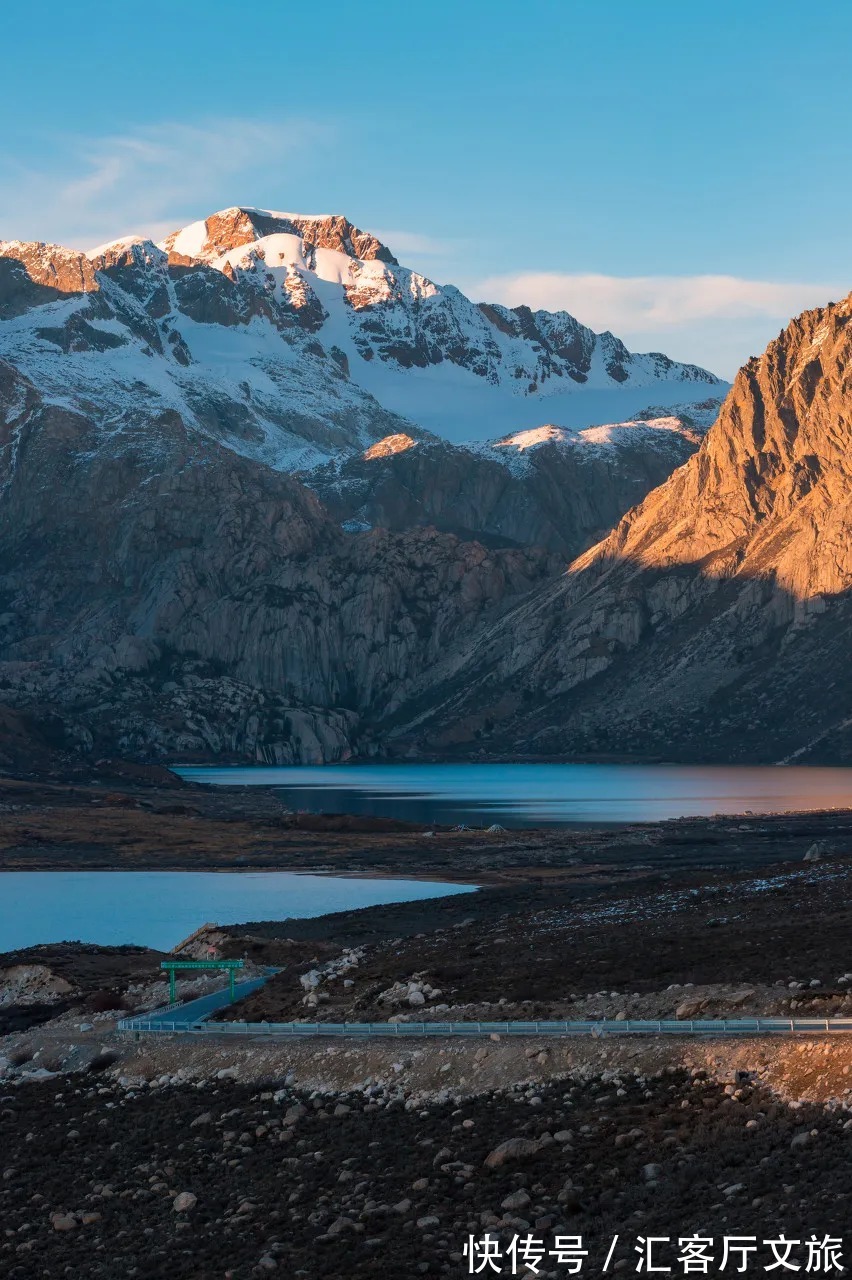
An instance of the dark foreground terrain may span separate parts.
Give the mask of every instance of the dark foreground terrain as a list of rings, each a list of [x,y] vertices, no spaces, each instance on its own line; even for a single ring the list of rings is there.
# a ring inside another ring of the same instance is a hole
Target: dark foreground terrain
[[[557,1235],[582,1236],[586,1274],[599,1274],[614,1236],[619,1235],[608,1271],[636,1273],[642,1237],[672,1237],[652,1259],[682,1275],[678,1239],[696,1232],[709,1239],[715,1275],[725,1234],[758,1237],[747,1269],[756,1274],[776,1260],[762,1239],[798,1240],[789,1258],[805,1270],[808,1240],[851,1233],[848,1171],[852,1145],[852,1037],[696,1041],[677,1038],[347,1043],[180,1037],[128,1039],[114,1030],[120,1013],[166,1000],[156,951],[59,943],[0,956],[0,1275],[15,1278],[225,1280],[277,1274],[305,1279],[469,1274],[464,1244],[493,1234],[496,1264],[483,1274],[571,1275],[555,1255],[528,1253],[537,1273],[506,1252],[514,1237],[530,1237],[551,1251]],[[136,777],[66,783],[2,782],[0,866],[267,866],[477,879],[479,893],[307,919],[212,928],[190,946],[279,967],[266,987],[225,1014],[243,1020],[527,1019],[548,1016],[680,1016],[795,1012],[852,1015],[848,903],[852,894],[852,814],[840,813],[692,820],[603,831],[423,834],[418,828],[289,815],[272,794],[206,791]]]
[[[495,1235],[504,1249],[515,1236],[533,1236],[551,1250],[556,1235],[581,1235],[590,1255],[585,1269],[596,1275],[614,1235],[619,1270],[636,1271],[638,1236],[673,1236],[654,1259],[676,1269],[677,1238],[694,1233],[715,1238],[709,1253],[720,1255],[723,1235],[742,1234],[807,1241],[812,1234],[842,1236],[849,1223],[847,1174],[852,1121],[813,1105],[791,1110],[759,1085],[710,1081],[704,1072],[673,1071],[650,1077],[565,1082],[405,1110],[402,1103],[366,1100],[360,1093],[330,1099],[277,1091],[231,1085],[136,1093],[54,1081],[20,1087],[2,1098],[1,1270],[11,1280],[63,1277],[240,1278],[270,1273],[302,1277],[461,1275],[468,1271],[461,1253],[468,1236]],[[563,1276],[567,1270],[545,1257],[539,1274]],[[773,1256],[763,1247],[752,1259],[761,1269]],[[803,1264],[806,1250],[797,1244],[792,1256]],[[508,1254],[502,1274],[512,1275]]]
[[[416,1019],[589,1017],[594,1016],[671,1017],[682,1006],[687,1017],[712,1009],[722,1015],[735,1008],[747,1013],[852,1013],[849,900],[852,895],[852,858],[837,854],[823,862],[784,862],[762,872],[712,867],[661,872],[651,864],[606,884],[603,877],[484,889],[477,894],[331,915],[315,920],[245,925],[224,930],[219,934],[222,951],[278,965],[281,970],[263,988],[220,1017],[271,1022],[303,1018],[333,1021],[374,1021],[400,1015]],[[413,986],[425,991],[425,1000],[407,998]],[[310,970],[315,975],[307,995],[302,977]]]

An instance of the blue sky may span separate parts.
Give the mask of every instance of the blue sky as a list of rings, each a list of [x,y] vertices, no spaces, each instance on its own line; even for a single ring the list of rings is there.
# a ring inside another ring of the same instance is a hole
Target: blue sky
[[[144,6],[100,0],[37,0],[4,12],[4,45],[21,53],[7,60],[0,92],[5,124],[0,145],[0,238],[48,239],[85,248],[129,232],[156,235],[220,208],[240,203],[303,212],[345,212],[355,223],[383,234],[402,261],[481,298],[567,309],[596,328],[610,327],[637,349],[660,349],[730,375],[798,310],[844,294],[852,287],[852,139],[846,102],[852,35],[852,4],[831,0],[816,8],[785,0],[644,0],[524,0],[406,0],[306,5],[149,0]]]

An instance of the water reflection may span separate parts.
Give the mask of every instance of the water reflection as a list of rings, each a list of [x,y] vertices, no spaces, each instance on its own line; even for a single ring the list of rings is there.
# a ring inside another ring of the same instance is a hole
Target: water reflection
[[[290,807],[313,812],[367,814],[431,823],[499,824],[506,826],[605,824],[715,814],[764,813],[852,806],[852,769],[792,767],[648,766],[559,764],[399,764],[277,768],[233,768],[185,767],[176,772],[200,782],[277,786]]]

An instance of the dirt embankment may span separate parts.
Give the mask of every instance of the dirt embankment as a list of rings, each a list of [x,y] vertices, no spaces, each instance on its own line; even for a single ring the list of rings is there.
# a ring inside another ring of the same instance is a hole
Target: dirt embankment
[[[159,964],[164,954],[142,947],[129,946],[107,947],[78,943],[55,943],[0,953],[0,1035],[44,1023],[69,1011],[76,1014],[77,1021],[89,1019],[94,1015],[128,1006],[147,985],[161,981]]]

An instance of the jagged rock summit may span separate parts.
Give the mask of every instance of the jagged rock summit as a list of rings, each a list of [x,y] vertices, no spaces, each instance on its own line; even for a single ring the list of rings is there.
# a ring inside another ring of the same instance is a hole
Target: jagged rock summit
[[[232,207],[171,233],[160,246],[172,255],[212,262],[232,250],[259,242],[276,235],[290,235],[300,238],[303,253],[318,249],[327,249],[355,259],[366,261],[378,260],[393,265],[398,265],[396,257],[376,237],[357,228],[343,215],[306,215],[272,212],[249,207]]]
[[[482,418],[486,413],[492,431],[522,429],[552,420],[569,427],[628,417],[652,401],[669,404],[700,398],[694,386],[718,389],[726,385],[697,366],[680,364],[659,353],[635,355],[610,333],[597,334],[568,314],[472,302],[453,286],[441,286],[399,264],[390,249],[340,215],[308,216],[236,207],[174,232],[161,243],[171,257],[186,263],[202,261],[227,274],[250,271],[264,277],[266,291],[280,300],[327,347],[343,354],[350,377],[385,406],[449,440],[482,439]]]
[[[489,742],[494,750],[692,759],[746,759],[848,762],[852,753],[852,683],[847,665],[852,609],[852,294],[843,301],[801,315],[740,371],[716,422],[693,457],[619,522],[610,535],[575,561],[557,583],[534,592],[464,655],[456,653],[441,673],[446,686],[431,713],[432,733],[417,732],[432,747]]]

